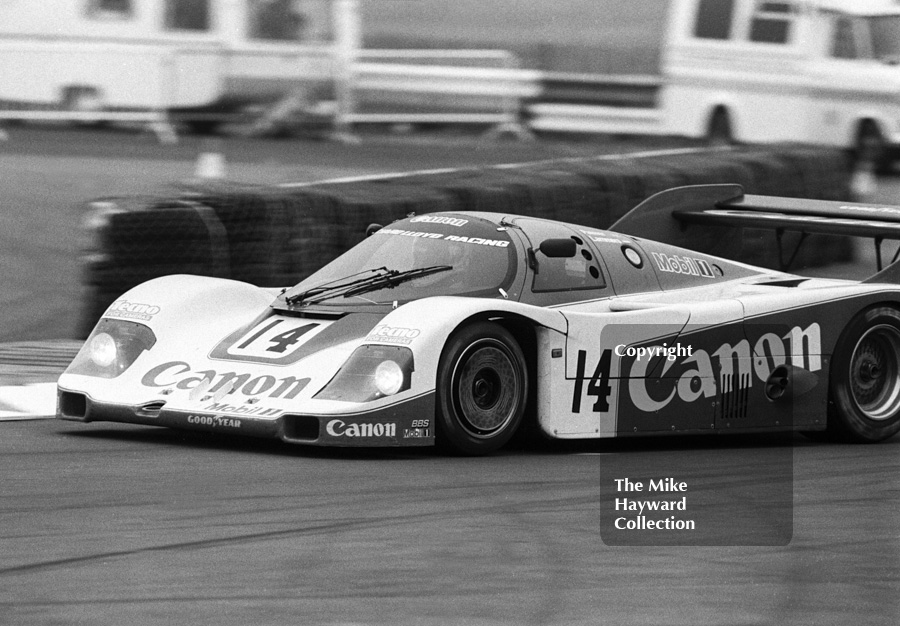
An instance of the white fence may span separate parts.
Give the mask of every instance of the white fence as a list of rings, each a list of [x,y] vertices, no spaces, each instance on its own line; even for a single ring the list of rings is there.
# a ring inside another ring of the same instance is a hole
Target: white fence
[[[617,134],[629,135],[633,134],[650,135],[663,133],[663,116],[660,110],[653,108],[641,109],[594,105],[560,104],[549,103],[545,104],[538,103],[529,107],[530,127],[535,130],[540,131],[584,133]]]
[[[339,125],[374,123],[400,124],[404,123],[477,124],[491,124],[496,130],[523,133],[521,114],[523,100],[536,97],[540,92],[538,72],[519,69],[517,58],[509,52],[498,50],[411,50],[360,50],[352,70],[350,105],[340,107]]]

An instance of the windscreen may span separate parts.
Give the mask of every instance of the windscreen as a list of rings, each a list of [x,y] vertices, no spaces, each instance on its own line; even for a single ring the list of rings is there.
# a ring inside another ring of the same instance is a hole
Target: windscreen
[[[386,226],[290,290],[289,295],[326,285],[341,284],[370,276],[382,267],[390,271],[405,272],[410,270],[448,266],[453,268],[400,282],[396,286],[381,288],[345,298],[341,296],[322,300],[317,305],[342,307],[407,301],[440,295],[499,296],[499,289],[507,289],[515,274],[516,251],[506,229],[484,220],[464,215],[445,214],[410,217]]]
[[[893,62],[900,61],[900,16],[880,16],[869,19],[871,31],[872,47],[874,59],[889,60]]]

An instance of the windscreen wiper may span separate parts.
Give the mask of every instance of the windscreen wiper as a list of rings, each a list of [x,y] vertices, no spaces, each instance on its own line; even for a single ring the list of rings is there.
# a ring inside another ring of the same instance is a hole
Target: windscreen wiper
[[[452,270],[452,266],[443,265],[412,269],[406,271],[390,270],[383,267],[376,270],[370,270],[378,273],[372,276],[357,279],[352,281],[336,284],[326,284],[286,297],[285,302],[292,306],[302,303],[310,304],[341,296],[350,297],[369,292],[387,288],[392,288],[404,282],[436,273]]]
[[[392,288],[404,282],[430,275],[451,270],[454,268],[448,265],[439,265],[421,268],[417,268],[400,272],[395,272],[389,275],[385,274],[373,277],[369,280],[354,287],[339,295],[346,297],[350,297],[361,294],[386,288]]]
[[[395,271],[389,270],[385,267],[381,267],[362,271],[343,278],[333,280],[292,295],[285,297],[285,303],[291,306],[299,304],[311,297],[332,291],[352,287],[362,282],[372,280],[372,276],[361,278],[347,282],[336,284],[339,281],[348,279],[361,274],[376,273],[376,276],[381,276]]]

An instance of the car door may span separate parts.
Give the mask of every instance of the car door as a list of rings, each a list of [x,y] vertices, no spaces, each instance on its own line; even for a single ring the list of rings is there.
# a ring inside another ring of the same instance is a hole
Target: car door
[[[575,302],[595,300],[612,296],[613,292],[609,284],[607,271],[596,251],[588,244],[584,235],[563,224],[533,218],[516,218],[513,223],[524,236],[526,241],[527,269],[521,302],[541,306],[557,306]],[[541,251],[541,244],[550,240],[571,240],[575,245],[574,255],[563,257],[549,256]]]
[[[659,347],[673,343],[690,318],[689,308],[625,303],[616,304],[614,299],[604,312],[590,312],[581,307],[576,310],[561,310],[569,325],[565,351],[558,360],[551,360],[539,383],[539,413],[541,425],[548,434],[560,438],[591,438],[612,437],[624,433],[623,418],[640,431],[663,429],[645,385],[660,365],[660,358],[636,359],[628,354],[638,347]],[[638,385],[632,385],[630,378],[635,378]],[[636,404],[647,410],[636,411]],[[636,415],[645,419],[634,421]]]

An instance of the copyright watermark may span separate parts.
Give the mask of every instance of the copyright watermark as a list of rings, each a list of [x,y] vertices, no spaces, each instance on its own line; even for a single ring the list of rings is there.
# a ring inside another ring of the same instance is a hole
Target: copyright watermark
[[[638,360],[644,358],[665,357],[669,361],[674,361],[680,358],[688,357],[692,356],[692,346],[684,346],[679,343],[671,346],[665,343],[660,346],[643,346],[639,347],[629,346],[622,344],[617,345],[614,350],[615,354],[620,357],[625,356],[634,357]]]

